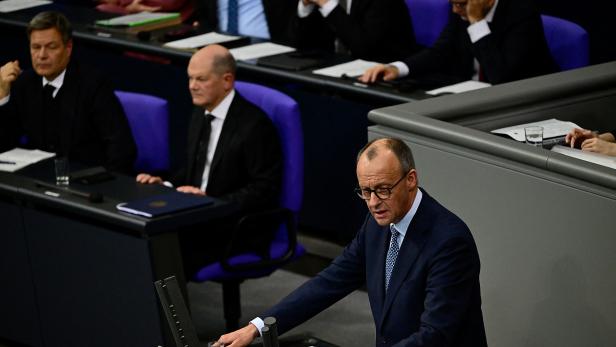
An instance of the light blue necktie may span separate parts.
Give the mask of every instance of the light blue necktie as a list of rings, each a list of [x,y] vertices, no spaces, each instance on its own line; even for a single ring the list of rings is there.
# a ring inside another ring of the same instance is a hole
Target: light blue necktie
[[[397,256],[398,256],[399,246],[397,241],[398,239],[399,233],[392,224],[390,228],[391,236],[389,248],[386,259],[385,274],[385,289],[387,292],[392,272],[395,265]]]
[[[238,1],[240,0],[228,0],[228,14],[227,31],[228,33],[237,35],[238,33]]]

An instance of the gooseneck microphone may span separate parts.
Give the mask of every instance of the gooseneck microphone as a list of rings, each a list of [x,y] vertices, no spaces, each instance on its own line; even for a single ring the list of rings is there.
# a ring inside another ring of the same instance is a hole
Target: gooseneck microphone
[[[39,181],[36,181],[35,184],[38,187],[46,188],[47,189],[51,189],[57,192],[65,192],[70,194],[76,196],[83,198],[92,203],[98,203],[103,202],[104,199],[102,193],[92,192],[93,193],[79,191],[77,190],[71,189],[67,187],[61,187],[51,184]]]

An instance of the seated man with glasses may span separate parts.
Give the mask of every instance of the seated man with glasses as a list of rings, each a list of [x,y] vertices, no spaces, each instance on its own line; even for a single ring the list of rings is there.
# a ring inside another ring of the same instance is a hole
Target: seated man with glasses
[[[355,238],[327,268],[297,289],[279,303],[265,312],[260,317],[276,316],[280,335],[307,320],[355,290],[366,285],[376,328],[376,346],[439,346],[480,347],[487,346],[481,307],[479,276],[480,262],[474,239],[465,223],[437,202],[425,190],[418,188],[418,178],[410,148],[402,140],[387,138],[371,141],[360,151],[357,160],[358,195],[365,200],[370,213]],[[215,345],[247,346],[260,332],[263,322],[260,318],[255,318],[246,327],[222,336]]]
[[[403,60],[384,65],[379,65],[365,71],[360,80],[365,83],[372,83],[381,78],[387,81],[406,76],[419,80],[428,81],[432,84],[450,84],[473,79],[494,84],[503,83],[559,71],[550,53],[544,34],[542,20],[533,0],[450,0],[453,14],[437,40],[432,47],[423,50]]]

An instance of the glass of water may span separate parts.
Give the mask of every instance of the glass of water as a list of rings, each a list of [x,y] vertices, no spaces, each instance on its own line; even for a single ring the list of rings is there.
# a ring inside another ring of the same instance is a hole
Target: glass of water
[[[525,134],[526,143],[537,147],[542,147],[543,145],[543,127],[539,126],[530,126],[524,128]]]
[[[61,157],[57,157],[54,159],[55,169],[56,185],[61,186],[68,186],[70,178],[70,172],[69,161],[67,157],[63,156]]]

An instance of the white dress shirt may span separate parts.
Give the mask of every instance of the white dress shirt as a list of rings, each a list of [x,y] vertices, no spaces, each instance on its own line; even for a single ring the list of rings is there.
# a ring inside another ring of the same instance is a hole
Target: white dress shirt
[[[206,160],[203,174],[200,188],[202,191],[206,191],[212,162],[224,122],[227,116],[229,108],[235,95],[235,90],[232,90],[210,113],[214,117],[211,121],[211,129],[208,143]],[[204,113],[204,117],[209,112],[205,111]]]
[[[266,39],[270,39],[270,34],[269,29],[265,15],[264,8],[261,0],[238,0],[238,31],[240,35],[255,37]],[[228,0],[218,0],[218,9],[219,29],[226,32],[228,20]]]

